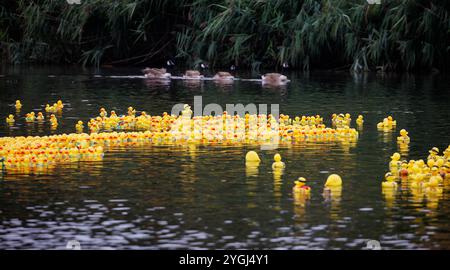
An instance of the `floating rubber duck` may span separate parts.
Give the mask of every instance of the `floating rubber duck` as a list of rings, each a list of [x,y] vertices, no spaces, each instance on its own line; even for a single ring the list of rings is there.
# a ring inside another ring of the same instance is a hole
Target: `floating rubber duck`
[[[100,111],[99,116],[100,114],[100,117],[104,118],[105,116],[106,118],[108,114],[107,111],[103,108],[101,108]]]
[[[363,125],[364,122],[363,117],[362,115],[358,115],[357,119],[356,120],[356,124],[359,126]]]
[[[306,179],[302,177],[300,177],[294,182],[295,184],[293,188],[293,192],[296,193],[300,193],[306,195],[310,194],[311,189],[310,187],[306,185]]]
[[[6,123],[10,125],[13,125],[15,122],[14,116],[11,114],[6,118]]]
[[[164,68],[159,69],[157,68],[146,68],[141,71],[143,72],[145,77],[155,79],[169,79],[171,78],[171,74],[166,72],[168,71]]]
[[[388,116],[388,117],[383,119],[383,121],[377,124],[377,128],[380,129],[384,129],[382,130],[388,131],[394,129],[396,126],[396,122],[397,121],[393,120],[392,116]]]
[[[48,113],[55,113],[57,112],[57,108],[55,106],[51,106],[48,104],[46,104],[45,111]]]
[[[342,185],[342,180],[340,176],[336,174],[332,174],[330,175],[329,175],[324,186],[327,187],[341,187]]]
[[[285,168],[285,163],[280,160],[282,160],[281,155],[277,153],[277,154],[274,155],[274,161],[272,165],[272,167],[273,169],[278,168]]]
[[[409,138],[408,133],[405,129],[401,129],[403,130],[400,130],[400,135],[401,136],[397,137],[397,142],[400,143],[409,144],[410,140],[410,136]]]
[[[199,71],[195,70],[188,70],[184,73],[183,78],[186,79],[192,79],[199,80],[203,78],[204,77]]]
[[[64,106],[61,100],[58,100],[56,104],[56,106],[55,106],[57,111],[61,111],[64,107]]]
[[[435,160],[438,158],[439,150],[437,147],[433,147],[429,152],[429,155],[427,159],[430,160],[430,159]]]
[[[53,127],[59,126],[58,125],[58,121],[55,115],[53,114],[51,114],[49,121],[50,121],[50,125]]]
[[[223,81],[230,82],[234,81],[234,76],[232,76],[229,72],[225,72],[221,71],[223,72],[217,72],[213,78],[213,80],[218,81]]]
[[[43,112],[38,112],[38,114],[36,118],[37,121],[42,122],[46,119],[45,118],[43,114],[41,113]]]
[[[389,172],[385,174],[385,181],[382,182],[382,188],[397,188],[398,185],[395,180],[396,180],[396,177],[391,173]]]
[[[284,85],[291,81],[286,77],[287,76],[277,73],[267,73],[260,78],[262,78],[262,82],[263,84],[276,85]]]
[[[127,112],[128,110],[127,114],[128,112],[128,116],[133,116],[134,117],[136,113],[136,111],[133,107],[129,106],[131,107],[128,107]]]
[[[29,113],[27,113],[25,119],[26,123],[33,123],[35,120],[35,113],[33,112]]]
[[[248,162],[257,162],[259,163],[261,161],[258,155],[255,151],[249,151],[246,155],[245,159],[247,163]]]
[[[22,107],[21,101],[20,100],[16,100],[15,105],[16,110],[20,110]]]
[[[391,162],[389,163],[389,167],[392,171],[393,167],[394,169],[398,168],[401,164],[400,159],[401,159],[401,155],[399,153],[395,153],[389,158],[391,158]]]
[[[84,126],[82,121],[78,121],[75,127],[77,132],[81,133],[84,129]]]

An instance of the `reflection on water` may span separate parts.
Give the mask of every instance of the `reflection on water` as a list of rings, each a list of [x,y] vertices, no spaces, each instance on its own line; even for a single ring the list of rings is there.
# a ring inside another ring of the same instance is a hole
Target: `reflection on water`
[[[263,151],[255,146],[206,146],[191,144],[181,146],[159,145],[136,145],[132,147],[111,147],[101,162],[80,162],[57,165],[50,170],[30,175],[1,175],[0,190],[0,248],[65,248],[68,240],[79,240],[83,249],[181,249],[241,248],[302,249],[330,248],[359,249],[365,247],[367,239],[379,240],[383,248],[423,248],[427,249],[450,248],[449,179],[445,180],[443,191],[427,192],[410,188],[407,180],[402,180],[396,190],[381,189],[381,180],[388,170],[387,165],[393,152],[399,151],[405,159],[426,158],[427,150],[434,146],[445,148],[450,142],[448,115],[448,79],[442,75],[438,77],[366,75],[354,78],[347,74],[288,74],[292,82],[283,88],[265,88],[260,83],[239,81],[225,85],[209,81],[153,81],[140,78],[110,78],[109,75],[139,74],[139,70],[104,70],[98,78],[85,70],[28,68],[3,71],[0,80],[0,118],[14,113],[17,122],[12,126],[0,121],[0,136],[40,135],[75,132],[75,123],[80,119],[85,123],[103,107],[123,115],[129,105],[153,115],[169,112],[175,103],[192,103],[195,95],[203,95],[203,104],[216,103],[222,106],[235,103],[279,104],[282,114],[322,115],[328,127],[332,113],[349,112],[354,120],[358,114],[365,116],[359,139],[353,142],[325,142],[303,141],[283,145],[280,149]],[[61,98],[65,104],[57,129],[52,132],[49,123],[26,125],[24,119],[24,113],[42,111],[43,106]],[[292,193],[293,181],[304,175],[312,189],[309,198]],[[323,185],[329,173],[337,173],[343,177],[343,188],[338,190],[324,190]],[[396,131],[377,131],[376,124],[391,114],[397,121]],[[397,129],[408,129],[411,142],[407,147],[396,143]],[[256,150],[262,159],[258,165],[245,164],[244,157],[248,150]],[[287,166],[283,171],[272,170],[273,155],[279,152]],[[13,105],[17,98],[24,104],[20,112],[16,112]],[[250,77],[249,73],[237,77]]]

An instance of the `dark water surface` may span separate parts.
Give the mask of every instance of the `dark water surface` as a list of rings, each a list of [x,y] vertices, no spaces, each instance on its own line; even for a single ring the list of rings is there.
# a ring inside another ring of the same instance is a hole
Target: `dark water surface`
[[[228,103],[279,104],[281,113],[292,115],[321,114],[329,126],[331,113],[350,112],[354,121],[358,113],[364,115],[365,123],[357,144],[327,143],[304,143],[282,146],[278,151],[288,166],[281,178],[274,177],[271,167],[274,151],[261,151],[257,146],[149,146],[110,150],[102,162],[80,163],[59,166],[50,174],[36,176],[4,175],[0,183],[0,249],[46,249],[65,248],[68,240],[79,240],[83,249],[357,249],[364,248],[368,239],[379,240],[385,249],[450,249],[450,200],[448,187],[441,198],[415,197],[408,189],[402,189],[394,196],[386,197],[382,194],[380,182],[388,169],[389,155],[398,150],[395,138],[401,128],[408,129],[411,140],[408,159],[426,158],[427,151],[434,146],[444,149],[450,144],[449,78],[444,75],[424,76],[369,75],[357,78],[345,73],[288,74],[292,81],[286,88],[263,88],[259,82],[236,82],[228,87],[209,81],[198,84],[175,81],[166,84],[154,83],[136,78],[109,78],[108,75],[137,75],[139,70],[102,70],[98,72],[60,68],[23,68],[0,69],[0,136],[43,135],[52,133],[47,125],[26,126],[23,117],[26,112],[42,110],[44,105],[61,99],[66,104],[56,133],[74,132],[76,120],[86,121],[97,115],[101,106],[124,114],[128,105],[155,115],[170,111],[175,103],[192,103],[195,95],[202,95],[204,104],[217,103],[223,106]],[[322,196],[323,185],[329,173],[340,173],[344,183],[341,197],[328,200]],[[304,204],[296,202],[292,194],[293,181],[300,176],[307,177],[312,188],[311,199]],[[247,150],[258,150],[263,161],[257,172],[245,170],[244,157]],[[390,113],[397,121],[397,131],[386,135],[377,131],[376,124]],[[4,118],[15,111],[12,104],[18,98],[24,105],[13,129],[7,127]],[[242,78],[252,74],[241,73]]]

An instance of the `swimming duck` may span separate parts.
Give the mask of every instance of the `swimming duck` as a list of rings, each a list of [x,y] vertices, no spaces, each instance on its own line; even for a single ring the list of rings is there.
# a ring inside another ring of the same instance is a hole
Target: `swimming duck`
[[[361,124],[362,126],[364,122],[363,117],[362,115],[358,115],[357,119],[356,120],[356,124],[360,126]]]
[[[399,168],[397,167],[401,164],[400,159],[401,157],[399,153],[395,153],[390,157],[391,159],[391,160],[389,164],[390,169],[392,170],[394,168]]]
[[[290,80],[284,75],[277,73],[267,73],[260,78],[262,78],[262,82],[263,84],[276,85],[283,85],[287,84]]]
[[[403,130],[400,130],[400,135],[401,136],[397,137],[397,142],[400,143],[408,144],[410,141],[410,136],[409,138],[408,133],[405,129],[401,129]]]
[[[171,76],[171,74],[166,72],[168,71],[164,68],[159,69],[157,68],[146,68],[141,71],[143,72],[145,77],[149,78],[160,79],[169,79]]]
[[[274,155],[274,161],[272,165],[272,167],[273,169],[278,168],[285,168],[285,163],[281,161],[281,155],[277,153],[277,154]]]
[[[382,182],[382,188],[397,188],[397,183],[395,182],[396,178],[392,173],[389,172],[385,174],[385,181]]]
[[[195,70],[187,70],[183,76],[183,78],[188,79],[194,79],[198,80],[203,78],[204,77],[199,71]]]
[[[44,117],[42,113],[43,112],[38,112],[38,114],[36,118],[37,121],[42,122],[46,119]]]
[[[255,151],[249,151],[246,155],[245,159],[247,163],[248,162],[259,162],[261,161],[258,155]]]
[[[232,81],[234,80],[234,76],[233,76],[228,72],[218,72],[218,74],[217,72],[213,78],[214,80],[219,81]]]
[[[22,107],[21,101],[20,100],[16,100],[15,105],[16,110],[20,110]]]
[[[293,192],[296,193],[298,193],[307,195],[310,194],[311,189],[310,187],[306,185],[306,180],[304,177],[300,177],[294,182],[295,184],[293,188]]]
[[[14,116],[10,114],[6,119],[6,123],[10,125],[14,124],[15,122]]]
[[[340,176],[336,174],[332,174],[330,175],[329,175],[324,186],[327,187],[341,187],[342,185],[342,180]]]

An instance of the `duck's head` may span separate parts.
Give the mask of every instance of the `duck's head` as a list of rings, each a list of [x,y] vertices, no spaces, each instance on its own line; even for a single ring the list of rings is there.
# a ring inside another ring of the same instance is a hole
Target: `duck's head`
[[[407,136],[408,134],[408,133],[405,129],[401,129],[403,130],[400,130],[400,135],[403,136]]]
[[[385,174],[385,180],[391,182],[391,181],[395,181],[396,177],[390,172],[389,172]]]
[[[345,116],[345,118],[350,118],[352,116],[348,113],[346,113]]]
[[[332,174],[329,176],[328,177],[324,186],[327,187],[338,187],[342,186],[342,180],[340,176],[336,174]]]
[[[434,147],[428,152],[432,155],[437,155],[439,153],[439,149],[436,147]]]
[[[387,117],[388,121],[393,121],[393,117],[391,116],[389,116]]]
[[[394,153],[390,158],[394,161],[399,161],[401,157],[399,153]]]
[[[58,100],[57,103],[58,105],[62,105],[62,101],[60,100]]]
[[[277,153],[277,154],[274,155],[274,161],[276,162],[280,162],[281,160],[281,155]]]
[[[428,159],[427,162],[428,167],[431,168],[435,165],[435,163],[434,159]]]
[[[8,117],[10,119],[14,119],[14,117],[11,113]]]
[[[296,187],[301,187],[305,185],[306,183],[306,179],[304,177],[300,177],[295,181],[294,182]]]
[[[78,121],[77,124],[79,125],[83,125],[83,122],[82,121]]]
[[[20,100],[16,100],[15,104],[16,102],[16,105],[21,105],[21,101]]]

